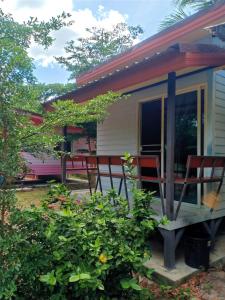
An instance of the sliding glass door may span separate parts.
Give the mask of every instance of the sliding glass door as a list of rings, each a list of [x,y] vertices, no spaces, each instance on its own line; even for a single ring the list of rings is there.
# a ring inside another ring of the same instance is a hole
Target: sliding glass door
[[[175,163],[174,167],[175,177],[184,177],[186,170],[186,163],[188,155],[193,155],[202,154],[204,142],[204,90],[196,91],[198,90],[180,94],[176,96],[175,105]],[[167,109],[167,99],[160,98],[156,100],[146,102],[141,105],[141,139],[142,153],[143,155],[148,154],[148,155],[155,154],[160,155],[162,166],[162,175],[165,175],[165,167],[167,143],[166,139]],[[184,202],[195,204],[197,203],[197,186],[193,185],[188,188],[184,200]],[[178,200],[181,190],[179,185],[175,185],[175,200]],[[147,188],[152,189],[154,185],[150,184],[146,184]],[[191,175],[196,176],[196,174],[192,174]]]
[[[198,96],[197,91],[191,91],[193,92],[184,93],[176,96],[175,103],[175,155],[174,176],[177,178],[184,178],[186,171],[186,164],[188,155],[198,155],[198,128],[199,124],[198,119]],[[183,202],[193,203],[193,204],[197,203],[197,185],[189,185],[186,191]],[[175,185],[175,200],[178,200],[180,195],[182,186],[180,185]],[[165,159],[166,157],[166,128],[167,100],[165,103],[165,124],[164,128],[165,136]],[[189,174],[195,176],[198,174]]]
[[[161,127],[162,120],[161,115],[162,117],[162,103],[161,98],[155,100],[146,102],[142,104],[141,113],[142,117],[141,118],[141,155],[157,155],[161,157],[162,152],[163,154],[162,148],[161,137],[162,125]],[[156,194],[159,194],[159,189],[158,184],[146,182],[143,183],[143,188],[153,191],[156,191]],[[147,168],[142,168],[142,176],[156,176],[155,171]]]

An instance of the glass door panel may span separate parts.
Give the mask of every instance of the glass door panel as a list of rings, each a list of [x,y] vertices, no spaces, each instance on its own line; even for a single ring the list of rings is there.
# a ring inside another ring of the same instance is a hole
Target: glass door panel
[[[175,103],[175,156],[174,177],[185,177],[186,169],[186,164],[188,155],[192,155],[203,154],[204,142],[204,90],[201,90],[200,99],[198,99],[198,92],[194,91],[181,94],[176,96]],[[167,100],[157,99],[152,101],[146,102],[141,105],[141,155],[159,155],[160,159],[163,155],[162,164],[165,174],[166,172],[166,142],[167,108]],[[197,185],[190,185],[187,189],[187,191],[183,201],[192,204],[197,204]],[[145,183],[143,187],[149,190],[158,192],[158,188],[157,184]],[[178,200],[180,195],[182,186],[178,185],[175,185],[175,200]],[[148,176],[156,176],[152,170],[142,168],[142,174]],[[197,176],[196,171],[194,171],[190,176]],[[199,121],[198,118],[198,106],[201,108],[199,114]],[[163,113],[164,117],[162,120],[162,114]]]
[[[162,103],[161,99],[158,99],[143,103],[141,106],[141,155],[159,155],[161,158],[161,121]],[[143,188],[148,189],[146,190],[156,191],[156,195],[159,194],[159,189],[158,184],[146,182],[143,183]],[[157,176],[152,169],[142,168],[142,176]]]
[[[188,155],[197,155],[198,151],[198,112],[197,114],[198,101],[197,90],[192,92],[185,93],[176,96],[175,103],[175,157],[174,176],[179,178],[184,178],[186,171],[186,164]],[[189,185],[186,191],[186,194],[183,201],[185,202],[194,204],[197,203],[197,185]],[[181,192],[182,186],[180,185],[175,185],[175,200],[178,200]],[[167,100],[165,103],[165,146],[166,144],[166,126]],[[196,172],[189,175],[193,176],[197,176]],[[166,145],[165,147],[165,158],[166,156]]]

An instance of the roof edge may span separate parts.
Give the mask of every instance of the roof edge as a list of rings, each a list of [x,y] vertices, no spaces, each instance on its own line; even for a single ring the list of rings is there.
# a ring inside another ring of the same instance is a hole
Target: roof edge
[[[76,78],[76,82],[78,85],[82,85],[94,80],[115,69],[120,67],[125,64],[144,57],[149,51],[157,51],[157,47],[158,48],[165,46],[169,43],[174,41],[178,38],[190,33],[190,32],[208,24],[208,23],[213,22],[225,15],[225,0],[221,0],[210,8],[202,10],[179,22],[161,31],[139,43],[135,45],[126,51],[113,57],[107,61],[95,67],[89,71],[82,74]],[[189,27],[192,22],[194,26],[191,28]]]

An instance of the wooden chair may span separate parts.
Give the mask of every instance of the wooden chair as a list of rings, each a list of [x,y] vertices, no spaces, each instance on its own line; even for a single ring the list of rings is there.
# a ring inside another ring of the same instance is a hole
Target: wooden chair
[[[127,201],[128,199],[128,192],[127,185],[126,176],[124,168],[124,162],[121,157],[122,156],[117,156],[113,155],[115,156],[94,156],[86,157],[87,167],[88,165],[87,171],[89,172],[91,165],[96,165],[96,166],[95,170],[91,170],[91,173],[96,175],[97,176],[97,180],[95,188],[95,192],[99,186],[100,191],[103,192],[101,177],[107,177],[110,179],[110,183],[111,189],[114,189],[115,185],[113,179],[114,178],[120,179],[119,188],[118,187],[118,192],[119,196],[121,194],[122,186],[124,183],[125,194]],[[118,171],[114,172],[113,167],[120,167]],[[104,165],[104,169],[103,171],[103,167]]]
[[[92,170],[88,168],[86,156],[80,155],[77,155],[73,156],[66,156],[66,173],[68,171],[74,171],[77,173],[80,171],[85,171],[88,177],[88,184],[90,193],[92,194],[91,181],[90,174],[90,170]],[[67,162],[71,164],[68,166]],[[95,167],[92,169],[96,169],[96,165]]]
[[[147,155],[143,156],[137,156],[133,163],[137,165],[137,170],[138,174],[137,177],[140,183],[141,188],[142,187],[142,183],[145,182],[157,183],[159,187],[159,191],[162,209],[163,214],[165,214],[164,196],[163,193],[162,185],[164,182],[164,178],[161,177],[160,170],[160,163],[159,156],[157,155]],[[143,176],[142,173],[142,168],[146,168],[150,169],[154,171],[155,175],[151,176]]]
[[[175,184],[179,184],[183,185],[180,197],[178,203],[175,215],[175,219],[177,218],[183,198],[185,194],[188,185],[196,184],[209,183],[218,183],[216,191],[216,195],[218,196],[223,183],[223,181],[225,170],[225,157],[213,156],[194,156],[190,155],[187,160],[186,167],[186,173],[185,178],[175,178]],[[191,170],[196,170],[197,176],[191,176],[190,174]],[[205,169],[207,169],[210,171],[210,175],[208,176],[205,175]]]

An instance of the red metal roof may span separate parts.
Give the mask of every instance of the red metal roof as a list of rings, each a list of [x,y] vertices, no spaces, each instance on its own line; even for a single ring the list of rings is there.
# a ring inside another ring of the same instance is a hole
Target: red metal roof
[[[31,121],[35,124],[33,125],[39,125],[43,123],[43,116],[41,114],[33,112],[26,110],[20,109],[16,109],[16,110],[19,114],[29,116]],[[79,134],[84,132],[84,129],[82,127],[68,126],[67,129],[67,133],[72,134]]]
[[[169,73],[175,71],[175,72],[191,68],[209,67],[207,66],[215,67],[220,66],[225,64],[225,50],[215,45],[197,44],[179,44],[170,47],[165,51],[143,60],[137,64],[134,64],[128,68],[125,68],[108,76],[103,79],[95,81],[95,82],[82,87],[55,99],[49,101],[44,104],[45,109],[51,109],[51,104],[53,101],[65,99],[73,99],[74,101],[81,102],[91,99],[110,90],[115,91],[120,91],[124,89],[129,90],[130,87],[147,82],[151,80],[156,79]]]
[[[77,84],[81,86],[100,78],[104,76],[109,73],[113,72],[117,69],[121,69],[125,66],[140,60],[150,55],[179,41],[179,39],[183,38],[189,34],[197,30],[202,29],[207,26],[216,22],[225,16],[225,0],[221,0],[215,5],[209,9],[201,11],[181,22],[172,26],[165,30],[164,30],[133,47],[124,53],[119,55],[105,63],[98,66],[88,72],[81,75],[76,79]]]

